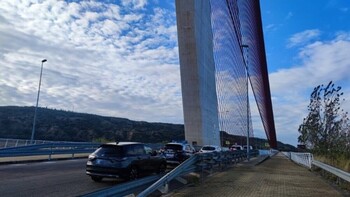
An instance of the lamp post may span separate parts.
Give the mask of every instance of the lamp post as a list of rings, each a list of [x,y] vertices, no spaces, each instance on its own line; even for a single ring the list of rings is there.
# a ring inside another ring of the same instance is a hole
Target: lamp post
[[[35,111],[34,116],[33,125],[31,137],[30,143],[33,144],[34,137],[35,133],[35,130],[36,118],[38,105],[40,92],[41,83],[42,75],[44,61],[45,62],[48,60],[44,59],[41,62],[41,68],[40,75],[39,84],[37,96]]]

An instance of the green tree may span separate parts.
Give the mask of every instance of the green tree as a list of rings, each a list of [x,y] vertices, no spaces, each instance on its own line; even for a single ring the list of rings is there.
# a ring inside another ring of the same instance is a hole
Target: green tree
[[[349,124],[348,113],[341,109],[341,101],[346,99],[341,100],[340,98],[343,94],[340,86],[335,87],[334,83],[330,81],[327,86],[321,85],[315,87],[310,97],[310,103],[308,106],[309,113],[299,128],[300,135],[298,139],[299,142],[305,144],[310,149],[319,154],[328,155],[328,153],[348,153],[345,151],[349,151]]]

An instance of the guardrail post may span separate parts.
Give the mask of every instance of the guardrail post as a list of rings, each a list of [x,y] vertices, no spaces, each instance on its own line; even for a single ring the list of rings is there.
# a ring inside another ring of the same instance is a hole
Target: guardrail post
[[[313,156],[310,152],[309,159],[309,163],[310,167],[309,167],[311,170],[312,166]]]
[[[49,160],[51,160],[51,156],[53,151],[52,150],[52,145],[51,143],[50,148]]]
[[[163,194],[167,194],[169,191],[169,187],[168,183],[165,183],[165,185],[157,189]]]
[[[72,158],[74,158],[74,151],[72,151],[73,149],[73,147],[70,147],[72,152]]]

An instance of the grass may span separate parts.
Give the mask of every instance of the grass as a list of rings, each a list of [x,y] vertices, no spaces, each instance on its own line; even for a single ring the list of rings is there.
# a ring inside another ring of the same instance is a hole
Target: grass
[[[336,157],[332,156],[332,157],[321,155],[314,155],[314,159],[316,160],[327,164],[342,170],[346,172],[350,172],[350,158],[346,155],[339,155]],[[322,175],[326,178],[330,180],[334,183],[338,184],[341,188],[350,191],[350,183],[335,176],[327,172],[321,172]]]
[[[318,155],[314,155],[314,159],[322,162],[335,167],[342,170],[350,173],[350,158],[345,155],[341,155],[336,157],[337,158],[331,158],[326,156]]]

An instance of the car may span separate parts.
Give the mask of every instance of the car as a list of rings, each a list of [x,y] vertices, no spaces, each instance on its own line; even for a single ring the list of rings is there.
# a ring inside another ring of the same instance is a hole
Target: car
[[[163,154],[166,159],[167,164],[171,165],[175,164],[180,164],[194,154],[195,154],[196,150],[195,149],[192,145],[182,142],[172,142],[166,144],[163,149]]]
[[[201,153],[216,152],[221,152],[222,150],[220,146],[212,145],[206,145],[202,147],[199,152]]]
[[[231,151],[243,150],[243,147],[240,145],[234,144],[236,145],[232,145],[230,148]]]
[[[117,142],[113,143],[109,143],[101,145],[96,151],[89,155],[88,160],[86,166],[86,174],[91,177],[92,181],[100,182],[104,177],[113,178],[121,178],[129,180],[133,180],[138,178],[141,173],[162,173],[166,171],[167,165],[165,158],[159,155],[149,147],[143,143],[135,142]]]
[[[243,147],[244,151],[245,149],[246,151],[248,146],[247,145],[244,145]],[[250,146],[249,145],[249,150],[253,150],[253,148],[254,147]]]

